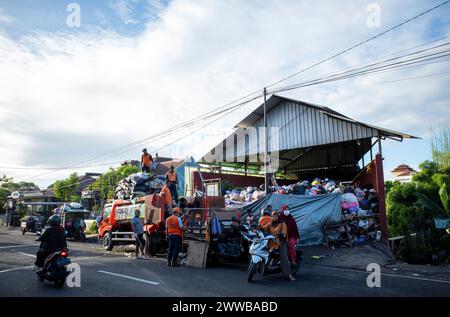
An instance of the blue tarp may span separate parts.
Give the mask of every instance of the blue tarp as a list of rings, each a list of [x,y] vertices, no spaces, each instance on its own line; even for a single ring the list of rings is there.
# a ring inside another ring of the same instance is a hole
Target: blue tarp
[[[341,208],[341,193],[311,196],[307,195],[292,195],[270,194],[242,208],[241,216],[245,216],[248,210],[252,210],[257,219],[260,215],[260,211],[271,204],[274,210],[280,210],[281,206],[288,205],[291,212],[297,223],[300,234],[300,244],[303,246],[318,245],[324,243],[322,226],[329,224],[339,223],[342,217]],[[337,237],[329,237],[332,239]]]

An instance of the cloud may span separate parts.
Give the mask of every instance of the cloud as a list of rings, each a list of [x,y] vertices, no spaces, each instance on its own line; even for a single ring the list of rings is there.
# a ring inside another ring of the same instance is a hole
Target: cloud
[[[133,10],[133,8],[134,4],[139,0],[115,0],[109,2],[109,6],[113,9],[121,20],[126,24],[137,24],[140,22],[132,18]]]
[[[0,153],[0,166],[22,165],[29,166],[62,166],[88,158],[116,147],[151,135],[238,98],[352,45],[429,7],[418,1],[406,4],[401,1],[380,1],[382,12],[381,30],[369,28],[366,23],[367,13],[365,4],[352,1],[328,2],[278,1],[203,1],[175,0],[165,7],[159,2],[151,2],[155,8],[159,5],[158,18],[148,22],[144,31],[130,38],[111,31],[95,30],[73,33],[37,33],[15,40],[0,31]],[[446,121],[450,116],[448,104],[450,76],[433,77],[428,79],[382,83],[390,80],[450,70],[448,63],[370,76],[283,93],[287,96],[328,106],[358,120],[421,136],[426,134],[431,123]],[[431,40],[429,30],[437,17],[449,22],[442,9],[362,47],[300,75],[282,84],[290,84],[344,69],[352,65]],[[256,101],[211,126],[201,134],[194,133],[196,127],[144,144],[153,151],[174,140],[178,146],[163,149],[160,154],[170,156],[201,155],[220,140],[237,121],[257,106],[260,101]],[[115,1],[111,4],[124,22],[133,19],[133,1]],[[123,153],[106,155],[101,162],[111,162],[138,157],[141,150],[139,146]],[[33,179],[46,185],[56,177],[67,175],[69,170]],[[435,30],[437,37],[449,32],[444,28]],[[13,176],[22,177],[31,174],[15,172]],[[102,171],[102,166],[86,170]]]
[[[2,8],[0,8],[0,23],[3,23],[10,24],[14,22],[14,18],[6,14]]]

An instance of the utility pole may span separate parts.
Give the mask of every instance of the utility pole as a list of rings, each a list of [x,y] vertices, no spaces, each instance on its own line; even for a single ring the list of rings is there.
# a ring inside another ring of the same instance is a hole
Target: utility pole
[[[267,91],[265,87],[263,92],[264,96],[264,188],[266,193],[269,193],[269,186],[268,167],[268,135],[267,116],[266,101]]]

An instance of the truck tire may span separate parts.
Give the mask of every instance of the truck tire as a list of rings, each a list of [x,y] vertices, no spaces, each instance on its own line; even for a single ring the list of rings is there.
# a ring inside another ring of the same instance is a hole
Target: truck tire
[[[110,232],[108,232],[104,234],[102,238],[102,244],[104,249],[108,251],[111,251],[113,248],[112,236]]]

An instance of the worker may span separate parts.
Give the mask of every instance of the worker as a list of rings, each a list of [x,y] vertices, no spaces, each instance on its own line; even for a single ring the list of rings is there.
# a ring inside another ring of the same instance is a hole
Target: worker
[[[135,251],[135,257],[136,259],[143,258],[145,254],[144,253],[145,242],[143,237],[143,233],[144,233],[142,221],[140,217],[140,210],[136,208],[135,213],[135,217],[132,218],[131,223],[133,234],[135,238],[136,242]],[[142,256],[139,256],[139,251],[141,252]]]
[[[168,266],[176,267],[180,265],[177,263],[178,255],[180,250],[182,239],[182,234],[184,227],[180,215],[180,211],[178,207],[175,207],[171,216],[167,218],[165,226],[166,226],[166,235],[168,242],[169,247],[168,254]]]
[[[296,280],[293,276],[291,271],[291,267],[289,261],[287,248],[288,234],[287,227],[285,223],[279,219],[279,214],[276,210],[272,214],[272,222],[264,226],[263,225],[263,230],[269,233],[275,237],[276,241],[270,240],[269,243],[269,253],[273,250],[278,250],[280,259],[281,268],[283,273],[291,282]]]
[[[272,217],[270,215],[270,211],[266,208],[261,211],[261,216],[259,220],[259,224],[262,228],[263,227],[268,224],[272,222]]]
[[[151,172],[151,168],[153,164],[153,160],[152,156],[148,153],[146,148],[145,147],[142,151],[143,153],[141,157],[141,166],[142,172],[149,173]]]
[[[168,217],[167,212],[171,209],[173,205],[173,201],[171,193],[169,187],[166,185],[164,185],[161,190],[160,193],[160,194],[162,198],[162,202],[164,206],[164,210],[166,211],[166,217]]]
[[[175,203],[178,203],[177,180],[177,175],[175,171],[174,165],[171,165],[169,170],[166,174],[165,176],[166,178],[166,184],[168,185],[172,195],[175,201]]]

